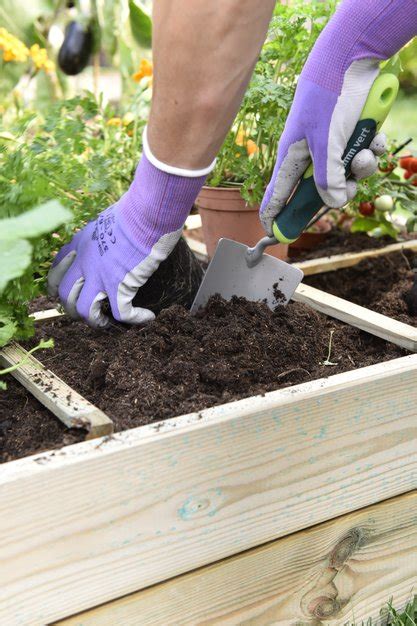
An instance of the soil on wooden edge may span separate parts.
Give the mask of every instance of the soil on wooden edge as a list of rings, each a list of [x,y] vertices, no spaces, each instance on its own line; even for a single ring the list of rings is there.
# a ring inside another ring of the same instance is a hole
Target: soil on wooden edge
[[[214,296],[206,309],[193,318],[184,307],[175,305],[163,311],[154,322],[144,328],[126,328],[117,324],[107,331],[94,331],[81,323],[62,318],[39,325],[33,344],[41,338],[54,337],[56,348],[36,353],[39,359],[65,381],[108,414],[114,420],[116,432],[247,397],[403,356],[406,351],[340,322],[328,318],[301,304],[292,303],[273,312],[265,305],[236,298],[229,304]],[[57,448],[82,438],[82,434],[69,431],[10,377],[8,392],[0,394],[0,461],[6,461],[48,449]],[[332,334],[331,366],[322,364],[328,357],[329,341]]]
[[[407,304],[414,280],[413,268],[417,268],[417,254],[406,250],[363,260],[358,265],[348,268],[310,276],[304,278],[305,283],[383,314],[413,326],[417,326],[417,316],[412,314],[413,310]],[[417,313],[417,298],[414,296],[415,313]]]
[[[379,238],[371,237],[365,233],[348,233],[337,230],[333,230],[328,234],[323,242],[318,247],[308,250],[290,249],[290,254],[291,262],[296,262],[342,254],[360,252],[372,249],[379,249],[399,242],[388,236]],[[412,239],[416,238],[416,233],[405,238]]]

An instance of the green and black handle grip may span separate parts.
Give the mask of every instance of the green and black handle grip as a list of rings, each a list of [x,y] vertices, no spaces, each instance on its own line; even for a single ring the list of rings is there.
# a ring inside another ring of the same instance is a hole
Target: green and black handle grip
[[[354,158],[361,150],[368,148],[388,115],[397,97],[399,88],[398,74],[400,70],[400,63],[397,55],[385,64],[376,78],[370,91],[359,121],[350,139],[343,157],[347,179],[351,174],[351,165]],[[301,235],[317,212],[321,209],[323,203],[314,182],[312,163],[304,174],[293,195],[288,203],[276,218],[273,225],[273,233],[277,242],[287,244],[294,242]]]

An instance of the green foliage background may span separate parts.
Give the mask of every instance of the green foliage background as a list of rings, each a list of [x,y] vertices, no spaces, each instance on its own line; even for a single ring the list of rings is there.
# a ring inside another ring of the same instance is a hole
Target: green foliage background
[[[72,235],[75,229],[81,227],[101,211],[119,199],[131,182],[141,149],[141,132],[145,121],[138,120],[125,126],[110,126],[106,122],[113,117],[113,109],[97,101],[91,93],[82,97],[60,102],[52,107],[47,115],[42,116],[37,112],[18,107],[3,114],[3,128],[0,132],[0,219],[26,216],[33,207],[52,199],[60,203],[47,205],[49,212],[59,212],[59,207],[67,208],[67,224],[52,234],[51,228],[56,228],[65,220],[43,219],[51,227],[42,230],[42,238],[35,231],[31,235],[31,263],[0,291],[0,345],[6,341],[5,326],[9,328],[7,339],[28,337],[33,331],[33,325],[27,314],[27,306],[30,301],[44,291],[45,278],[54,254]]]
[[[208,183],[213,186],[241,186],[242,196],[250,203],[260,203],[265,187],[271,176],[275,164],[278,141],[282,133],[293,99],[298,77],[313,45],[336,8],[337,0],[306,3],[301,0],[297,0],[290,5],[277,4],[269,31],[267,41],[263,47],[259,60],[232,129],[229,133],[218,156],[217,165]],[[246,130],[248,139],[254,140],[260,151],[250,157],[247,152],[246,145],[240,146],[236,145],[237,134],[241,128]]]

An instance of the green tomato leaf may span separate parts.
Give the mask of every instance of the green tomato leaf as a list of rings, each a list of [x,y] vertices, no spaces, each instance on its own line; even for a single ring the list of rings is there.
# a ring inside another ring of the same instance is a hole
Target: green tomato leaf
[[[150,17],[142,8],[138,6],[134,0],[129,0],[129,15],[132,34],[138,44],[145,48],[150,48],[152,44],[152,21]]]
[[[379,226],[379,222],[377,219],[364,217],[360,217],[355,219],[352,224],[351,228],[351,232],[368,232],[375,228]]]
[[[394,226],[393,226],[391,222],[390,222],[385,219],[381,219],[379,225],[382,231],[383,235],[388,235],[394,239],[398,238],[398,233]]]
[[[30,264],[31,263],[32,247],[30,243],[23,239],[18,239],[13,241],[0,240],[0,293],[3,291],[9,281],[22,275]]]
[[[0,347],[2,347],[11,340],[17,330],[17,326],[16,322],[6,315],[3,315],[0,310]]]
[[[413,216],[408,219],[406,223],[407,232],[410,233],[414,232],[416,230],[417,222],[417,218]]]
[[[70,211],[66,209],[57,201],[51,201],[30,210],[16,217],[8,218],[0,221],[0,235],[2,242],[23,238],[33,238],[52,231],[64,223],[70,220],[72,215]]]

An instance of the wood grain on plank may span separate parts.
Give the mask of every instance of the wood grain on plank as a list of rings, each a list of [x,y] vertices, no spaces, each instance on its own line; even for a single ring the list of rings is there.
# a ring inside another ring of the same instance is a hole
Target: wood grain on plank
[[[295,266],[301,269],[306,276],[320,273],[333,271],[344,268],[351,267],[359,263],[365,259],[385,255],[394,252],[400,252],[403,250],[417,250],[417,239],[389,245],[382,248],[366,250],[361,252],[340,254],[294,263]]]
[[[141,428],[5,464],[0,470],[0,624],[29,626],[48,623],[299,530],[416,488],[417,454],[417,354],[396,360],[254,397]]]
[[[12,342],[0,351],[0,365],[6,368],[20,365],[10,373],[33,395],[69,428],[83,428],[88,431],[87,440],[113,433],[113,423],[109,417],[69,386],[32,355],[31,355],[19,344]]]
[[[208,624],[266,626],[302,623],[311,624],[325,623],[334,626],[380,618],[380,610],[391,596],[397,608],[404,606],[417,586],[417,494],[398,497],[297,533],[214,564],[112,602],[60,622],[58,626],[167,626],[180,626]]]
[[[361,306],[305,284],[301,283],[292,297],[293,300],[307,305],[322,313],[340,320],[396,344],[413,352],[417,352],[417,329],[409,325]]]

